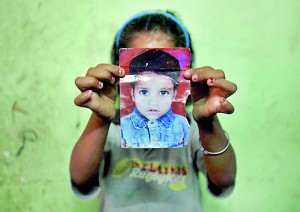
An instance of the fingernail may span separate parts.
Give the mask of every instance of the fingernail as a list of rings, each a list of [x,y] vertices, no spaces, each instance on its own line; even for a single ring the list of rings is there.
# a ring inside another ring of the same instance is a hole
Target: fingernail
[[[90,90],[88,90],[84,92],[85,97],[86,96],[91,96],[89,95],[93,92]]]
[[[215,79],[213,78],[209,78],[207,81],[208,84],[213,84],[215,81]]]
[[[219,102],[222,104],[225,103],[226,99],[224,98],[220,98]]]
[[[123,75],[125,72],[125,70],[121,68],[120,70],[119,68],[119,75]]]
[[[198,79],[198,75],[193,75],[192,77],[192,81],[197,81]]]
[[[114,83],[115,82],[115,78],[113,76],[111,79],[111,83]]]
[[[102,89],[103,87],[103,83],[99,81],[98,86],[97,84],[97,88]]]

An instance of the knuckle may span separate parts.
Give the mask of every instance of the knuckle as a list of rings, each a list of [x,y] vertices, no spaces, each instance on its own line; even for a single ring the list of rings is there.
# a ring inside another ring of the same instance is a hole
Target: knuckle
[[[92,76],[94,72],[94,68],[89,68],[86,75],[88,76]]]
[[[233,106],[232,109],[231,113],[234,113],[235,109]]]
[[[225,72],[223,70],[219,69],[218,70],[220,77],[225,79]]]
[[[212,70],[214,69],[210,66],[204,66],[203,68],[207,70]]]
[[[231,114],[234,113],[234,109],[235,110],[233,106],[231,106],[226,112],[227,114]]]
[[[75,85],[77,85],[77,87],[80,83],[80,79],[82,78],[78,77],[75,79]]]
[[[238,88],[236,84],[234,83],[233,82],[234,86],[233,92],[235,93],[236,92]]]
[[[80,106],[79,101],[77,96],[74,100],[74,104],[78,106]]]
[[[106,68],[104,67],[108,65],[108,64],[100,63],[102,64],[99,64],[95,67],[97,68],[101,68],[99,69]]]

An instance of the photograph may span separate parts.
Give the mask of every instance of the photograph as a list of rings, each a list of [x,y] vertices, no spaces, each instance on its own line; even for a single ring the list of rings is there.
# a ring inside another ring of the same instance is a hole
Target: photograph
[[[127,49],[125,48],[120,50],[120,67],[124,68],[126,75],[120,81],[120,94],[121,140],[121,147],[126,148],[171,148],[182,147],[186,145],[190,129],[186,116],[185,104],[189,94],[189,82],[183,78],[183,72],[190,68],[190,50],[187,48],[131,48]]]

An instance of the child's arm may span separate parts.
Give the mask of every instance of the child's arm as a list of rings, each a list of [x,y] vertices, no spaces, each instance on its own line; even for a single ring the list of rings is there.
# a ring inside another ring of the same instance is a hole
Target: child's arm
[[[92,184],[98,183],[98,171],[103,155],[104,148],[110,124],[116,113],[115,103],[118,93],[118,88],[119,78],[124,76],[125,72],[124,70],[117,66],[105,64],[101,64],[93,68],[89,69],[85,77],[78,77],[75,82],[77,86],[82,93],[75,98],[74,102],[77,106],[90,108],[93,112],[86,127],[74,148],[71,156],[70,167],[70,173],[72,182],[80,188],[84,189]]]
[[[218,113],[233,113],[234,109],[233,105],[225,99],[236,91],[237,87],[234,83],[226,80],[223,70],[215,70],[210,67],[202,67],[204,68],[190,69],[184,73],[185,78],[191,80],[191,92],[193,104],[193,117],[198,125],[202,145],[204,149],[210,152],[217,152],[222,150],[227,146],[228,140],[216,115]],[[220,187],[226,188],[234,184],[236,175],[236,160],[234,150],[230,144],[229,148],[221,154],[215,155],[204,154],[204,160],[208,176],[211,182]]]

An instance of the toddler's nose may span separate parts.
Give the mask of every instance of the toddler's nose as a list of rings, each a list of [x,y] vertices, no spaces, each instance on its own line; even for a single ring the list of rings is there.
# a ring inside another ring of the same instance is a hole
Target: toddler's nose
[[[159,100],[157,95],[153,94],[155,95],[151,95],[149,100],[149,104],[152,106],[156,106],[157,105]]]

